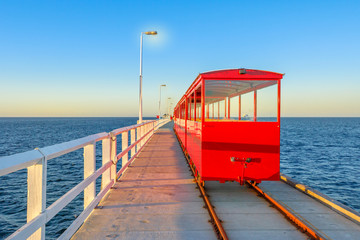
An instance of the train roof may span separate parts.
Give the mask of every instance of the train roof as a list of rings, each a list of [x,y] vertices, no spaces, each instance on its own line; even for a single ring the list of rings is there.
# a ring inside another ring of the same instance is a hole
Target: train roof
[[[261,84],[265,81],[270,80],[281,80],[284,74],[268,71],[252,69],[238,68],[240,69],[228,69],[212,71],[201,73],[195,79],[186,92],[180,100],[179,103],[191,92],[198,86],[202,79],[207,80],[235,80],[244,81],[260,80],[255,85]],[[243,91],[247,91],[244,88]]]
[[[234,69],[220,70],[201,73],[198,75],[205,79],[258,79],[281,79],[283,76],[283,74],[268,71],[251,69],[239,68],[241,69]]]

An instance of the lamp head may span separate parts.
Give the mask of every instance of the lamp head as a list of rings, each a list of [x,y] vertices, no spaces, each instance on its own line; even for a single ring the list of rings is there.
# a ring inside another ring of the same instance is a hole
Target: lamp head
[[[144,34],[149,35],[157,35],[157,31],[147,31],[149,32],[144,32]]]
[[[163,85],[159,85],[162,87],[166,87],[166,84],[161,84]]]

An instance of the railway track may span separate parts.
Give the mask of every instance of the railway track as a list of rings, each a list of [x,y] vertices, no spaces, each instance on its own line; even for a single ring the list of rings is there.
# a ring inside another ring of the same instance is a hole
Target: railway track
[[[284,217],[280,218],[280,225],[284,223],[281,221],[285,219],[299,232],[295,234],[296,238],[301,239],[314,239],[318,240],[327,239],[332,239],[316,229],[310,222],[303,218],[300,215],[280,201],[278,201],[265,192],[255,183],[246,182],[246,187],[235,184],[231,184],[231,186],[228,190],[230,194],[234,187],[246,188],[245,192],[253,192],[248,195],[254,196],[255,195],[267,202],[266,207],[271,208],[271,211],[275,209]],[[216,200],[216,191],[221,185],[221,189],[226,192],[226,188],[230,185],[223,184],[219,184],[216,182],[210,182],[205,185],[199,178],[196,169],[180,140],[180,144],[193,175],[205,204],[206,209],[208,210],[214,230],[217,235],[218,239],[225,240],[229,239],[226,229],[223,225],[224,222],[235,221],[237,219],[225,219],[230,214],[225,214],[220,218],[217,212],[221,207],[216,207],[216,203],[211,201]],[[293,230],[290,231],[285,229],[279,232],[285,233],[294,234]],[[277,221],[272,216],[268,221]],[[285,236],[285,238],[294,238],[289,236]],[[219,198],[227,197],[226,195]],[[250,219],[249,225],[252,224]],[[179,139],[175,131],[175,133],[179,141]],[[264,205],[264,201],[263,201],[262,205]],[[266,234],[262,233],[266,236]]]

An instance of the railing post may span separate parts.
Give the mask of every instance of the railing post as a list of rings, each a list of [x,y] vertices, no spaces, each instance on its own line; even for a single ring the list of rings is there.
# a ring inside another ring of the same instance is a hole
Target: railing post
[[[144,134],[146,134],[148,129],[148,125],[147,123],[144,127]],[[147,134],[144,140],[144,143],[148,140],[149,136]]]
[[[28,184],[27,203],[27,222],[29,222],[34,218],[38,216],[41,212],[45,211],[46,207],[46,186],[47,166],[47,162],[45,157],[43,157],[42,162],[38,164],[28,167],[28,171],[27,180]],[[28,238],[32,240],[45,239],[45,223],[35,232]]]
[[[104,165],[110,161],[111,161],[111,141],[110,137],[107,138],[102,140],[102,165]],[[101,190],[105,188],[109,183],[111,179],[110,172],[110,168],[105,171],[104,171],[102,175],[101,186]]]
[[[145,125],[141,126],[141,137],[145,136],[144,135],[145,130],[145,126],[143,126]],[[143,146],[145,141],[145,138],[143,138],[143,140],[141,142],[141,146]]]
[[[136,131],[137,133],[137,139],[138,141],[141,137],[141,127],[137,127]],[[136,152],[138,152],[141,146],[141,141],[137,144],[136,149],[137,147]]]
[[[96,157],[95,151],[96,147],[95,142],[84,147],[84,179],[85,179],[89,176],[95,172],[96,166],[96,160],[95,155]],[[88,185],[89,186],[84,189],[84,210],[90,204],[95,197],[96,194],[95,181]]]
[[[127,132],[123,132],[122,135],[122,151],[124,151],[128,146],[128,130]],[[128,153],[126,153],[122,158],[122,167],[125,166],[125,165],[128,161]]]
[[[132,145],[135,141],[135,129],[131,129],[130,131],[131,137],[131,143]],[[136,149],[134,146],[131,150],[131,157],[135,155],[136,151]]]
[[[113,162],[113,166],[112,164],[111,169],[110,178],[113,180],[114,184],[115,184],[117,180],[117,146],[117,138],[116,136],[112,136],[112,133],[111,136],[111,151],[110,158]]]

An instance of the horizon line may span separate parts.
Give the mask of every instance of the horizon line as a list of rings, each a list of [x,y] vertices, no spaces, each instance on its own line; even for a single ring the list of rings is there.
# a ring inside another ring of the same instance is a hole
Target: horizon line
[[[138,116],[0,116],[0,118],[138,118]],[[360,116],[282,116],[279,118],[360,118]],[[152,117],[147,116],[143,116],[143,118],[156,118],[156,116],[150,116]],[[259,117],[262,118],[277,118],[275,117]]]

